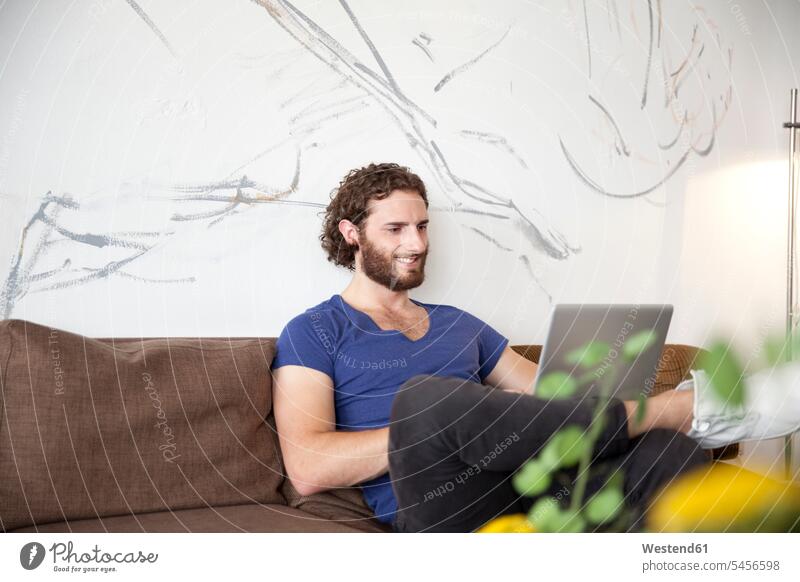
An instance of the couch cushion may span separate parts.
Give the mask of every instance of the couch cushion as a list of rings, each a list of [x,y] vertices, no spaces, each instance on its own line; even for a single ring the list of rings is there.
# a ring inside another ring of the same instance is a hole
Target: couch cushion
[[[32,524],[134,513],[250,503],[286,503],[279,489],[284,478],[275,434],[264,419],[271,409],[271,378],[269,370],[274,352],[274,338],[233,340],[196,338],[98,340],[20,320],[0,321],[0,404],[3,408],[0,427],[0,529],[11,530]]]
[[[315,516],[304,511],[282,505],[264,505],[251,504],[231,506],[149,513],[52,523],[18,529],[16,532],[37,532],[41,533],[62,532],[110,532],[115,533],[164,532],[260,532],[293,533],[297,532],[322,533],[358,532],[364,529],[352,527],[346,520],[333,521]]]

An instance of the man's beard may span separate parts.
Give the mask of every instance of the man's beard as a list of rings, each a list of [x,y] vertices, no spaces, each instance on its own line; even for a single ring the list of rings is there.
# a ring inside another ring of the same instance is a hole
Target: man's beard
[[[386,256],[361,233],[359,237],[359,247],[361,251],[361,258],[362,270],[368,278],[394,291],[403,291],[415,288],[421,285],[424,280],[424,271],[428,248],[418,256],[418,263],[414,269],[401,271],[396,264],[393,256]]]

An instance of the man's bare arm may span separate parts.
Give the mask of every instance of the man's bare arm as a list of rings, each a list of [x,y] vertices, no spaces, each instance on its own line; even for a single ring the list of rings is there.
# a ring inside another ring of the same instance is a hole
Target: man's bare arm
[[[273,370],[273,407],[280,444],[289,479],[300,494],[309,495],[336,487],[351,486],[378,476],[388,471],[388,428],[384,428],[356,431],[336,431],[335,424],[334,389],[332,379],[322,372],[306,367],[289,365]]]
[[[538,368],[537,364],[516,353],[511,347],[507,345],[494,368],[486,378],[485,383],[504,390],[529,394],[533,394],[535,380]]]

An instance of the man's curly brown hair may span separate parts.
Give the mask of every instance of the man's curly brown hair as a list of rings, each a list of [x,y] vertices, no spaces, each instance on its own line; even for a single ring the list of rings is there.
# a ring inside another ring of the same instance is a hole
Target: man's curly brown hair
[[[355,267],[355,253],[358,247],[347,243],[338,228],[339,222],[345,218],[360,228],[368,215],[368,201],[373,200],[381,200],[389,196],[394,190],[415,191],[421,196],[427,209],[428,205],[426,188],[422,180],[407,168],[394,163],[373,164],[350,171],[331,194],[331,201],[327,207],[323,223],[322,233],[319,238],[330,262],[347,268],[352,271]]]

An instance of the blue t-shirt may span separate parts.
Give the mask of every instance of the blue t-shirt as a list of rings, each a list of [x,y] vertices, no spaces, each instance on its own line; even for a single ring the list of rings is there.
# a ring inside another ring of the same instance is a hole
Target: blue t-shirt
[[[272,365],[273,369],[286,365],[304,366],[323,372],[332,379],[334,388],[336,430],[356,431],[388,426],[393,398],[400,386],[408,379],[418,374],[455,377],[482,383],[493,369],[509,340],[476,317],[453,306],[429,304],[411,300],[428,311],[429,328],[426,334],[417,340],[411,340],[398,330],[381,330],[367,314],[352,307],[337,294],[290,320],[277,340],[276,353]],[[366,501],[380,521],[393,523],[397,507],[388,472],[378,477],[360,484]]]

